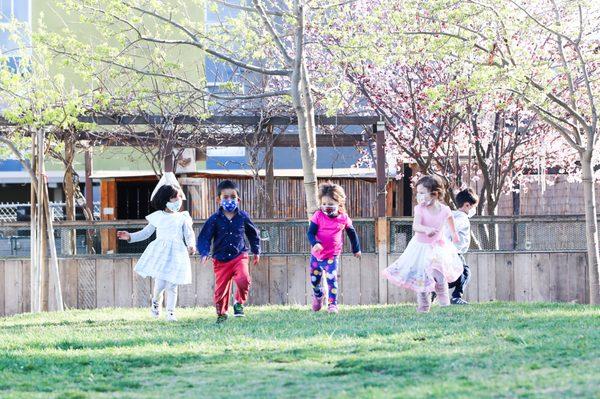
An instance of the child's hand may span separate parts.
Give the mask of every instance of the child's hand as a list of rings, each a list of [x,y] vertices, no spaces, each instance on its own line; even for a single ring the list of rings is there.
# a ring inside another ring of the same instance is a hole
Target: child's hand
[[[436,235],[437,233],[438,235],[438,230],[433,228],[429,228],[429,232],[428,230],[427,235],[428,237],[432,237]]]
[[[255,266],[259,264],[260,259],[260,255],[258,254],[254,254],[253,259],[253,265],[255,265]]]
[[[207,256],[202,256],[201,259],[201,266],[206,266],[209,257]]]
[[[188,251],[189,255],[195,255],[196,253],[196,248],[192,246],[188,246]]]
[[[354,256],[357,258],[361,258],[362,254],[360,251],[355,253],[354,252]]]
[[[322,251],[323,249],[323,245],[322,247],[321,243],[316,243],[313,247],[313,251],[318,252]]]
[[[130,241],[131,236],[130,235],[128,232],[124,231],[118,231],[117,234],[118,239],[128,241]]]
[[[452,237],[453,241],[453,243],[458,244],[460,240],[458,234],[456,233],[454,233]]]

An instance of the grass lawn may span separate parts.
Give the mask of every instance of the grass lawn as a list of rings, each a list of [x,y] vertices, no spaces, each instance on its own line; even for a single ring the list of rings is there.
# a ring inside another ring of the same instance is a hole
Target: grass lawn
[[[417,315],[412,305],[355,307],[343,307],[337,316],[310,313],[307,307],[248,307],[246,319],[231,319],[223,325],[214,325],[213,308],[179,309],[180,321],[173,324],[151,320],[146,309],[112,309],[18,316],[0,319],[0,398],[7,398],[220,398],[311,398],[504,397],[600,398],[600,307],[565,304],[525,304],[489,303],[465,307],[435,308],[428,315]]]

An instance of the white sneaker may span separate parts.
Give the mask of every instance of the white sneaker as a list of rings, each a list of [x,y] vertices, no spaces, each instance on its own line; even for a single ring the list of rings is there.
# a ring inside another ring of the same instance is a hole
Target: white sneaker
[[[174,322],[178,320],[177,319],[173,311],[168,311],[166,315],[166,321],[170,322]]]
[[[150,308],[150,313],[153,318],[158,318],[160,315],[160,307],[159,303],[153,300],[152,299],[151,310]]]

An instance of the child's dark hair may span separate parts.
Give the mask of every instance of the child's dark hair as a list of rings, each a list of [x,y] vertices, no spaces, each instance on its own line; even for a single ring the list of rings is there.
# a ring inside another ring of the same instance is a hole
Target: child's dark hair
[[[436,195],[437,199],[439,200],[443,199],[445,192],[443,181],[438,177],[434,175],[428,175],[420,178],[417,182],[416,187],[420,185],[424,187],[429,190],[432,195]]]
[[[230,180],[223,180],[218,184],[217,189],[217,196],[221,197],[220,196],[223,190],[230,189],[234,189],[239,196],[239,191],[238,187],[235,183]]]
[[[479,202],[479,198],[478,196],[472,188],[467,188],[467,189],[460,191],[456,196],[456,204],[458,208],[462,208],[465,203],[470,203],[468,204],[474,205],[478,203]]]
[[[166,208],[166,204],[173,198],[177,197],[179,193],[178,189],[171,185],[162,185],[158,190],[152,199],[151,204],[154,209],[158,211],[164,210]]]
[[[339,185],[335,184],[330,181],[326,182],[327,183],[322,183],[319,187],[318,199],[320,200],[325,196],[329,197],[339,203],[340,207],[345,207],[346,197],[344,189]]]

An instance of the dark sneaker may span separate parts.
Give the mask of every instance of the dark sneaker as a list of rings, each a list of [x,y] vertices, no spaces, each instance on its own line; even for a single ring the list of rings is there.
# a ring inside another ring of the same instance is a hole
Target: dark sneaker
[[[234,317],[243,317],[245,316],[244,313],[243,305],[239,303],[234,303],[233,307],[234,313]]]
[[[216,322],[216,324],[220,324],[224,323],[227,319],[228,318],[227,314],[221,314],[223,315],[218,315]]]
[[[468,305],[468,302],[459,297],[457,298],[452,298],[451,300],[451,304],[456,305]]]
[[[435,291],[431,293],[431,302],[433,303],[437,296],[437,294]]]

